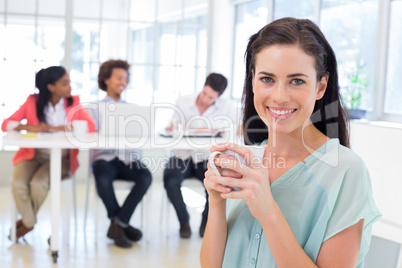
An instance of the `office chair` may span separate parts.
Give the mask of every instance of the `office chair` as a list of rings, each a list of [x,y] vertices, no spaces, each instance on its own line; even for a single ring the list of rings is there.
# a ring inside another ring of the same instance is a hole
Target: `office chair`
[[[182,184],[181,189],[185,203],[189,207],[195,208],[196,207],[200,209],[200,214],[204,209],[206,200],[204,195],[206,194],[200,195],[195,191],[196,189],[204,191],[205,190],[200,181],[194,177],[191,177],[184,180]],[[161,198],[161,202],[160,221],[159,223],[161,227],[165,221],[166,230],[169,230],[170,226],[170,213],[175,212],[171,203],[168,197],[165,189],[162,184],[162,190],[163,192]],[[168,233],[167,231],[167,236],[169,236]]]
[[[373,268],[382,267],[397,268],[401,267],[402,261],[402,244],[394,241],[376,236],[372,235],[370,247],[365,258],[364,264],[366,268]]]

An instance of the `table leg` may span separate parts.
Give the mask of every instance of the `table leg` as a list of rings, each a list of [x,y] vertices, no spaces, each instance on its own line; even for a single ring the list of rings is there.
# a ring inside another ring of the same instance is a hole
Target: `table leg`
[[[50,181],[51,203],[51,216],[52,220],[51,233],[51,246],[50,244],[53,260],[54,264],[57,262],[59,243],[59,222],[60,214],[59,216],[60,210],[60,195],[59,197],[61,186],[61,148],[51,148],[50,171]]]

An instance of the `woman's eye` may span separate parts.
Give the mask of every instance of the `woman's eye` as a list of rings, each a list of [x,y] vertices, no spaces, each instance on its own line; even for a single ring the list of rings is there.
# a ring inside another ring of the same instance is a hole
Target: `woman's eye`
[[[268,77],[262,77],[261,80],[263,83],[271,83],[273,81],[272,78]]]
[[[299,79],[295,79],[291,82],[293,82],[293,84],[297,85],[301,85],[305,83],[303,80]]]

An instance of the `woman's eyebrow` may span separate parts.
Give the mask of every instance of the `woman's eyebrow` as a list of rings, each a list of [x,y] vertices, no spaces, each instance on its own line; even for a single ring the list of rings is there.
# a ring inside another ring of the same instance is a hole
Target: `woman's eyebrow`
[[[297,77],[301,76],[308,77],[306,74],[300,73],[296,73],[294,74],[290,74],[286,76],[289,78]],[[260,75],[264,75],[272,77],[276,77],[275,74],[267,72],[262,71],[262,72],[257,73]]]
[[[272,73],[270,73],[262,71],[262,72],[257,73],[260,75],[264,75],[268,76],[277,77]]]
[[[308,77],[308,76],[302,73],[296,73],[294,74],[290,74],[286,77],[290,78],[294,77],[303,76]]]

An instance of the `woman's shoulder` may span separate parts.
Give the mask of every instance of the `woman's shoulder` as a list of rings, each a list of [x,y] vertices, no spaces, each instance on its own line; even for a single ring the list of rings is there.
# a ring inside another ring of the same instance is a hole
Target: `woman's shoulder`
[[[80,97],[77,95],[71,95],[71,97],[75,103],[75,101],[80,101]]]
[[[35,101],[39,98],[39,94],[31,94],[27,97],[27,101],[30,101],[35,100]]]
[[[344,175],[350,173],[359,174],[366,173],[367,169],[363,159],[354,151],[340,144],[338,139],[331,139],[325,144],[305,160],[306,164],[309,168],[314,174],[329,174],[321,177],[327,177],[334,178],[336,174],[340,177],[344,177]]]
[[[341,182],[346,179],[349,181],[353,181],[358,184],[363,182],[369,180],[369,173],[363,158],[351,149],[340,144],[338,140],[337,142],[333,142],[332,146],[315,161],[310,167],[313,173],[321,175],[319,180],[326,181],[331,181],[333,182],[338,180]]]
[[[364,161],[360,155],[359,155],[354,151],[352,149],[345,146],[339,144],[339,156],[340,160],[343,164],[347,164],[354,167],[364,165]]]
[[[71,97],[72,101],[72,105],[74,106],[80,104],[80,97],[77,95],[72,95]]]
[[[363,162],[362,158],[355,152],[351,149],[345,146],[341,145],[338,139],[331,139],[328,141],[313,153],[312,155],[321,160],[326,159],[336,159],[337,161],[338,162],[349,163],[352,165]]]

